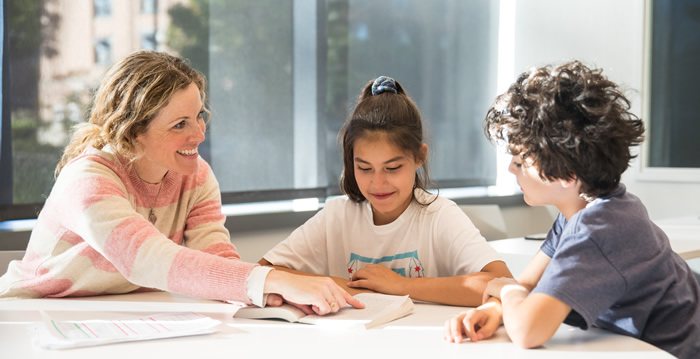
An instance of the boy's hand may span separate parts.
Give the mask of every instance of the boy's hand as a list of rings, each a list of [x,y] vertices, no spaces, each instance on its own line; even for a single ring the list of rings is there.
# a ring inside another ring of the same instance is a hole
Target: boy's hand
[[[472,310],[463,312],[456,317],[446,321],[444,331],[444,339],[449,342],[460,343],[465,339],[465,336],[474,342],[491,337],[500,326],[501,318],[501,309],[500,304],[496,301],[492,301]]]

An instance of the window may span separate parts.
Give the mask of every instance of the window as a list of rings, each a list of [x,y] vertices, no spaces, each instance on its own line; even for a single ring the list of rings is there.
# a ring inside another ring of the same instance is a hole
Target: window
[[[108,66],[112,64],[112,48],[111,39],[107,37],[98,39],[95,45],[95,60],[96,64],[104,66]]]
[[[152,23],[157,27],[146,35],[130,25],[129,14],[113,13],[115,26],[104,27],[78,11],[56,14],[62,20],[44,27],[84,21],[100,35],[93,40],[96,64],[75,64],[83,42],[74,42],[69,31],[29,26],[36,24],[4,25],[11,34],[61,33],[63,37],[54,40],[55,54],[47,57],[40,41],[23,50],[18,42],[5,43],[4,61],[23,70],[3,71],[3,121],[1,168],[13,177],[0,186],[0,220],[34,216],[51,189],[53,170],[77,115],[83,121],[94,91],[108,65],[137,49],[128,39],[141,37],[140,48],[156,47],[154,32],[165,35],[158,49],[182,55],[207,76],[212,117],[205,142],[200,148],[200,155],[211,164],[219,182],[225,204],[313,197],[320,198],[339,193],[337,182],[342,166],[336,135],[363,85],[380,74],[395,77],[416,101],[424,118],[430,152],[430,174],[442,190],[449,187],[484,186],[495,183],[496,155],[481,127],[486,110],[495,96],[497,44],[493,40],[498,28],[492,1],[437,0],[433,1],[409,0],[386,2],[363,0],[293,1],[264,0],[246,2],[174,0],[157,2]],[[56,67],[55,78],[45,78],[38,70],[42,66]],[[23,0],[4,0],[15,8],[25,6]],[[43,83],[63,86],[59,93]],[[21,83],[11,78],[34,79]],[[59,70],[71,63],[70,71]],[[13,19],[12,10],[5,15]]]
[[[645,67],[649,78],[646,99],[648,103],[645,114],[648,132],[642,160],[643,173],[647,174],[646,178],[681,181],[700,180],[700,144],[697,140],[697,135],[700,131],[700,122],[697,118],[696,102],[700,95],[700,89],[697,85],[700,80],[700,69],[697,65],[700,60],[700,24],[697,20],[697,15],[700,11],[700,3],[689,1],[654,0],[648,4],[647,35],[647,43],[650,49]]]
[[[111,14],[111,0],[94,0],[94,13],[95,17],[109,17]],[[46,1],[41,1],[42,3]]]
[[[153,50],[157,50],[157,47],[156,34],[152,32],[146,32],[141,35],[141,47],[142,49]]]
[[[700,23],[696,16],[700,11],[699,2],[683,1],[662,1],[656,0],[653,4],[653,23],[651,73],[651,112],[650,135],[651,146],[650,167],[700,167],[700,142],[696,140],[700,131],[700,123],[698,119],[696,103],[700,96],[700,89],[697,85],[700,81]]]
[[[141,0],[141,13],[144,14],[153,14],[157,13],[157,1],[155,0]]]

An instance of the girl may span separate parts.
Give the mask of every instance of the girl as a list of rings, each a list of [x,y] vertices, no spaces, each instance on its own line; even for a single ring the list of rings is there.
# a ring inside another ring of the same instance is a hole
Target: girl
[[[330,275],[339,283],[355,289],[366,289],[392,295],[409,295],[414,299],[456,305],[472,306],[480,304],[482,292],[490,279],[503,276],[511,277],[508,268],[455,203],[447,199],[428,193],[427,146],[423,141],[422,121],[418,108],[399,83],[390,78],[382,76],[365,86],[353,111],[341,130],[340,136],[344,160],[344,170],[340,180],[345,196],[329,200],[321,211],[264,256],[259,263],[319,275]]]

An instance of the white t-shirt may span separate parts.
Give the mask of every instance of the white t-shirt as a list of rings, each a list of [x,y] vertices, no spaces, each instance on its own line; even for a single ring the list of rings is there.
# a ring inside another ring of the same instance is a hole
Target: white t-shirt
[[[428,205],[421,205],[414,200],[404,212],[394,222],[380,226],[374,225],[371,207],[368,201],[357,203],[344,196],[329,200],[323,209],[296,230],[287,238],[264,255],[265,259],[273,264],[305,272],[349,278],[357,271],[369,263],[381,264],[406,277],[445,277],[479,272],[487,264],[502,259],[480,234],[478,230],[464,213],[453,201],[440,197]],[[435,197],[418,189],[415,194],[421,203],[428,203]]]

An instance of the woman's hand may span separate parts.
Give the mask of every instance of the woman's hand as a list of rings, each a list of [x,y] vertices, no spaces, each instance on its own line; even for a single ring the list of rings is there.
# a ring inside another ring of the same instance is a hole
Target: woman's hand
[[[474,342],[491,337],[499,327],[501,322],[502,310],[500,304],[497,300],[492,299],[491,301],[475,309],[461,313],[456,317],[446,321],[444,331],[444,339],[450,342],[461,343],[465,336]]]
[[[388,294],[401,295],[405,291],[403,283],[406,278],[386,267],[382,265],[374,264],[367,264],[366,266],[356,271],[353,276],[350,282],[347,283],[348,287],[353,288],[366,288],[378,292]]]
[[[276,294],[269,294],[266,299],[266,303],[265,304],[266,306],[275,307],[281,306],[284,302],[284,300],[280,295]]]
[[[352,296],[334,282],[331,278],[325,277],[314,277],[297,275],[277,270],[273,270],[269,272],[264,284],[264,293],[269,293],[278,294],[286,301],[297,306],[309,314],[315,313],[321,315],[336,312],[347,305],[357,308],[364,308],[364,304]],[[268,295],[268,302],[272,301]]]

